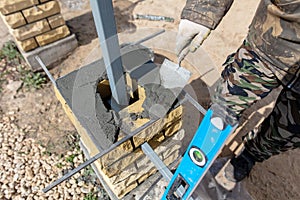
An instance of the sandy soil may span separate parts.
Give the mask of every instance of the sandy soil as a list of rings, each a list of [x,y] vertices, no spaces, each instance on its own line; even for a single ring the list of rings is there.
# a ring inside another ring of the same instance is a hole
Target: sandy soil
[[[7,102],[1,105],[3,112],[7,112],[14,111],[21,127],[23,123],[31,124],[30,130],[36,133],[33,137],[38,137],[45,138],[41,141],[55,146],[62,146],[59,152],[64,152],[68,145],[61,145],[59,140],[63,137],[73,137],[68,135],[73,135],[75,129],[68,120],[57,100],[55,98],[49,83],[44,89],[38,92],[33,92],[25,94],[15,94],[7,99],[1,99],[1,102]],[[265,162],[256,164],[250,176],[246,181],[246,188],[254,199],[269,199],[273,200],[282,199],[300,199],[300,188],[299,184],[300,176],[300,150],[294,150],[272,158]],[[158,27],[176,31],[179,23],[181,10],[185,4],[185,0],[167,0],[163,1],[159,0],[114,0],[115,13],[119,33],[125,31],[134,32],[137,28],[144,27]],[[259,2],[255,1],[239,0],[234,3],[231,9],[225,17],[217,29],[211,33],[210,37],[206,40],[202,47],[210,56],[219,70],[227,55],[235,51],[246,36],[248,26]],[[60,0],[63,15],[72,32],[76,34],[80,46],[64,61],[58,66],[51,71],[55,77],[59,77],[82,66],[98,43],[97,35],[95,30],[91,11],[90,10],[88,0],[73,0],[78,3],[76,8],[72,7],[71,1],[64,0]],[[137,14],[151,14],[172,17],[176,20],[172,23],[168,22],[156,22],[144,20],[137,20],[133,17]],[[13,103],[9,103],[11,99],[15,99]],[[55,137],[60,139],[55,141]],[[4,37],[0,34],[1,39]],[[2,31],[6,35],[5,31]]]

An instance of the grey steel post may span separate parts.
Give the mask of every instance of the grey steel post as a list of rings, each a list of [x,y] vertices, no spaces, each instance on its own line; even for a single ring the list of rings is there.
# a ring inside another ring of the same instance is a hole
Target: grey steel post
[[[119,43],[118,39],[113,7],[112,0],[90,0],[90,2],[98,36],[99,38],[107,73],[113,98],[120,105],[128,105],[129,101],[122,62],[121,57]]]

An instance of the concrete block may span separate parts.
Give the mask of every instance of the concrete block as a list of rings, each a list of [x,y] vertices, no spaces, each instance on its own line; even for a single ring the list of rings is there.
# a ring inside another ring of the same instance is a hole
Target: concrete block
[[[60,26],[65,25],[65,21],[62,16],[63,15],[59,14],[57,15],[53,15],[55,16],[48,17],[48,21],[51,28],[52,29],[56,28]]]
[[[36,36],[36,39],[38,43],[40,46],[44,46],[48,44],[52,43],[60,39],[64,38],[69,35],[70,35],[70,32],[67,26],[65,25],[61,27],[59,27],[57,28],[47,32],[40,35]]]
[[[34,58],[37,54],[41,58],[47,67],[50,68],[52,67],[64,58],[78,46],[78,43],[76,39],[75,35],[70,35],[72,36],[67,37],[55,42],[45,46],[41,47],[29,52],[22,52],[22,54],[25,59],[34,71],[42,69],[41,68],[39,64]]]
[[[22,11],[28,23],[34,22],[47,17],[60,13],[60,7],[57,1],[50,1],[48,2],[43,4],[37,5],[39,6],[29,8]]]
[[[4,16],[4,18],[8,26],[14,29],[15,28],[19,27],[26,24],[26,22],[22,14],[20,13],[22,12],[16,12],[18,13],[14,13],[9,15]]]
[[[0,8],[0,12],[4,15],[6,15],[23,9],[39,4],[39,1],[37,0],[1,0]]]
[[[110,178],[121,172],[122,172],[122,170],[130,165],[136,161],[134,160],[136,160],[142,156],[143,156],[143,153],[141,149],[136,149],[135,151],[124,156],[120,159],[107,166],[105,166],[106,163],[101,162],[103,160],[99,159],[101,164],[103,173],[108,177]]]
[[[46,19],[29,24],[28,24],[12,31],[16,39],[21,41],[24,40],[28,39],[37,35],[41,34],[50,30],[50,27]]]
[[[23,41],[16,41],[19,46],[20,47],[21,47],[23,51],[27,52],[34,49],[38,47],[38,44],[37,44],[35,39],[33,38],[28,39]]]

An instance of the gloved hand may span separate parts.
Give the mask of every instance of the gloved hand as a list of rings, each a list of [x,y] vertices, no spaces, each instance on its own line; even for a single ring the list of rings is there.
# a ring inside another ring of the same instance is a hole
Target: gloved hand
[[[176,49],[176,53],[178,57],[179,64],[185,57],[189,52],[195,52],[200,46],[210,33],[210,29],[204,26],[185,19],[184,19],[180,21],[178,35],[177,33]]]

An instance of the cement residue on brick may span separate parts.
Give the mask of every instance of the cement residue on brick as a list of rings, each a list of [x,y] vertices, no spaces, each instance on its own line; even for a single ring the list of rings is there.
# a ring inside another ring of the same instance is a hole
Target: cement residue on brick
[[[107,108],[105,106],[101,97],[100,93],[97,92],[95,96],[96,102],[95,104],[96,116],[102,129],[103,129],[106,137],[109,141],[114,142],[118,139],[118,135],[119,131],[118,122],[119,121],[117,112],[113,111],[115,110],[110,110]],[[102,81],[102,79],[99,80]]]
[[[142,106],[144,109],[144,113],[143,117],[148,116],[151,118],[162,118],[173,108],[177,98],[172,91],[172,90],[168,89],[161,85],[157,84],[153,84],[149,83],[151,84],[145,84],[144,87],[146,94],[146,98]]]
[[[105,72],[105,66],[103,60],[100,60],[74,71],[67,75],[58,79],[57,81],[57,87],[66,101],[66,102],[80,123],[80,124],[87,132],[89,136],[100,150],[106,149],[110,147],[116,139],[116,134],[118,129],[114,113],[106,108],[98,92],[96,92],[98,83],[106,77]]]
[[[87,132],[89,136],[100,150],[107,149],[118,139],[117,137],[119,130],[118,118],[116,112],[107,108],[103,102],[103,100],[97,90],[99,83],[107,78],[104,61],[102,59],[76,70],[65,76],[60,78],[56,81],[58,89],[80,123],[80,124]],[[139,48],[135,48],[129,53],[125,53],[122,56],[124,62],[124,66],[132,65],[136,66],[149,61],[150,57],[149,53],[146,51],[140,51]],[[138,60],[138,64],[132,61]],[[141,56],[144,58],[141,60]],[[134,57],[140,57],[137,59]]]

